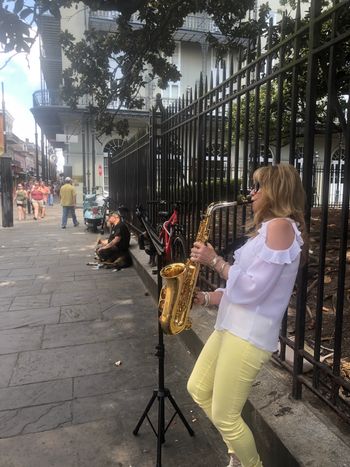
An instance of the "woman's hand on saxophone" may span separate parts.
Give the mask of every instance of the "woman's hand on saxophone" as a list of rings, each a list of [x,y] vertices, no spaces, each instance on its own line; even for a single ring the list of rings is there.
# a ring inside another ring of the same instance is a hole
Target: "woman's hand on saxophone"
[[[195,242],[191,250],[191,260],[210,267],[213,261],[217,256],[217,255],[213,247],[210,243],[205,244],[202,242]]]
[[[196,305],[206,306],[219,305],[220,302],[222,297],[223,293],[221,290],[217,290],[212,292],[202,291],[198,289],[195,289],[193,297],[193,303]]]
[[[222,257],[217,255],[212,245],[208,243],[206,245],[202,242],[195,242],[191,250],[191,254],[190,258],[192,262],[196,262],[206,266],[210,267],[219,274],[221,278],[227,280],[228,276],[228,270],[231,266]]]
[[[195,305],[199,305],[203,306],[205,303],[205,293],[202,291],[198,289],[195,289],[193,297],[193,302]]]

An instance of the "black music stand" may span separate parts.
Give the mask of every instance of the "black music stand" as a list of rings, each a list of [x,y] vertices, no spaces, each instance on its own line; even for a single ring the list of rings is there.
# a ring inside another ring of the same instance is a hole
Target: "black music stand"
[[[157,460],[156,467],[161,467],[162,444],[165,442],[165,434],[177,413],[187,429],[190,435],[194,437],[194,432],[188,423],[180,409],[171,394],[169,389],[165,388],[164,366],[165,352],[162,329],[158,319],[158,343],[155,356],[158,357],[158,388],[154,390],[150,399],[133,432],[134,435],[136,436],[145,418],[150,422],[151,427],[157,438]],[[160,274],[163,264],[163,258],[164,248],[152,226],[143,215],[141,210],[137,209],[136,214],[144,227],[153,246],[157,254],[157,275],[158,297],[162,287],[162,280]],[[148,413],[156,399],[158,399],[158,430],[155,429],[148,415]],[[175,411],[166,427],[165,425],[165,400],[167,397]]]

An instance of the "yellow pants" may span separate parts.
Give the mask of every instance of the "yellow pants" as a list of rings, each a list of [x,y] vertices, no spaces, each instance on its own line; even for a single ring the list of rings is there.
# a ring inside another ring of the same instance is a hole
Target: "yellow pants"
[[[251,431],[242,419],[241,414],[244,405],[248,397],[251,387],[261,368],[270,358],[271,352],[260,349],[248,342],[226,331],[219,331],[215,330],[209,338],[198,359],[188,382],[188,390],[194,400],[205,412],[222,436],[228,448],[228,453],[235,453],[244,467],[262,467],[262,463],[256,449],[254,438]]]

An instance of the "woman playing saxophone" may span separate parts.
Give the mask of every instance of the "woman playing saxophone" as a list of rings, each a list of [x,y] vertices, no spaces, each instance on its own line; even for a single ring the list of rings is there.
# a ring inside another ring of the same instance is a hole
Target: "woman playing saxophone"
[[[305,196],[299,175],[293,166],[281,164],[257,169],[253,175],[254,185],[251,191],[254,216],[254,232],[244,246],[234,252],[234,262],[232,266],[217,254],[211,245],[195,241],[191,253],[192,261],[211,267],[226,281],[226,287],[212,292],[196,291],[194,302],[201,305],[218,305],[218,313],[214,331],[206,343],[198,359],[188,382],[188,390],[196,403],[202,408],[221,434],[227,446],[230,457],[229,467],[234,465],[236,455],[243,467],[259,467],[263,465],[258,453],[252,433],[241,417],[241,412],[254,382],[261,368],[268,360],[277,347],[281,322],[291,296],[299,266],[303,241]]]

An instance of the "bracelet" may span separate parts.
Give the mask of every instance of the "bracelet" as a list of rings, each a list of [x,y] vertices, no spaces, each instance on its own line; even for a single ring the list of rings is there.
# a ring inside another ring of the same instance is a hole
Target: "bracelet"
[[[214,269],[216,264],[219,259],[221,259],[221,257],[217,255],[210,261],[210,267]]]
[[[220,277],[222,275],[225,268],[227,264],[225,261],[224,261],[220,268],[219,273]]]
[[[208,307],[210,304],[210,296],[209,292],[205,292],[207,291],[203,292],[204,296],[204,302],[203,306],[206,307]]]

